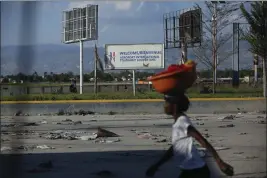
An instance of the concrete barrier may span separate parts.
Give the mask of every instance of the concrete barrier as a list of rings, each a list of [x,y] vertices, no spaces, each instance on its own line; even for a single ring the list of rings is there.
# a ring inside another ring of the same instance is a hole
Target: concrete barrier
[[[57,113],[60,110],[68,111],[71,112],[80,110],[91,111],[104,114],[108,113],[111,111],[115,112],[119,114],[163,114],[163,101],[158,101],[156,102],[119,102],[107,103],[103,102],[99,103],[70,103],[40,104],[1,104],[1,115],[12,115],[20,110],[24,113],[32,115]],[[263,99],[255,100],[248,100],[250,99],[242,100],[224,100],[226,101],[210,99],[212,100],[199,100],[201,101],[192,100],[190,108],[188,113],[197,114],[227,113],[237,113],[242,111],[245,112],[265,111],[265,103]]]

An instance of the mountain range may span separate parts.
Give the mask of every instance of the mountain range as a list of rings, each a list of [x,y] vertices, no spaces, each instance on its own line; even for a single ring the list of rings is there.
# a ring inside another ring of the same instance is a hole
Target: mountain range
[[[64,44],[46,44],[42,45],[1,46],[1,75],[16,74],[20,72],[27,74],[31,74],[36,71],[39,75],[43,75],[44,72],[62,73],[71,71],[77,74],[79,73],[79,46],[71,44],[66,45]],[[94,47],[84,47],[84,72],[87,73],[92,71],[94,67]],[[164,53],[166,54],[165,59],[166,66],[167,66],[173,63],[177,63],[177,59],[181,56],[178,48],[172,50],[168,50]],[[248,64],[252,64],[252,55],[246,54],[244,52],[240,52],[240,64],[241,68],[245,68]],[[232,68],[232,59],[230,56],[229,60],[225,61],[219,68]],[[100,57],[103,58],[104,56],[104,47],[98,47],[98,52]],[[195,58],[194,54],[188,50],[188,58],[194,60]],[[198,69],[203,69],[205,66],[200,63],[198,65]]]

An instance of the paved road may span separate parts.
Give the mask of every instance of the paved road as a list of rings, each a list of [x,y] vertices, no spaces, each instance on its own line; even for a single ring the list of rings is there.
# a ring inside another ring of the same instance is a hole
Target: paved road
[[[57,104],[1,104],[1,115],[12,115],[20,110],[24,113],[32,115],[47,114],[51,114],[58,113],[59,110],[63,110],[66,112],[72,112],[81,110],[97,112],[98,113],[109,113],[110,111],[122,114],[163,114],[163,102],[123,102],[105,103],[101,102],[91,103],[71,103],[67,103],[69,101],[65,101],[66,103]],[[265,105],[264,100],[242,101],[211,101],[192,101],[190,106],[189,113],[225,113],[250,112],[260,112],[265,111]]]
[[[93,116],[88,115],[86,116],[41,116],[19,117],[2,117],[2,134],[2,149],[13,146],[13,151],[7,150],[3,151],[3,159],[5,166],[9,165],[7,161],[11,157],[7,157],[11,152],[15,153],[19,152],[23,156],[15,156],[11,173],[17,173],[18,178],[56,178],[60,177],[69,178],[77,177],[82,178],[89,178],[106,177],[93,174],[100,171],[106,170],[107,175],[109,170],[115,177],[122,178],[128,178],[145,177],[144,173],[147,167],[157,160],[169,146],[170,142],[171,128],[172,120],[168,119],[165,115],[116,115],[112,116],[98,115]],[[234,166],[236,175],[233,177],[266,177],[266,123],[262,125],[263,115],[244,114],[240,114],[231,120],[221,120],[217,118],[226,115],[199,114],[191,115],[194,124],[216,148],[227,148],[224,150],[218,151],[221,157],[227,162]],[[81,140],[81,138],[92,136],[98,126],[120,135],[118,138],[110,138],[94,140]],[[170,161],[158,171],[155,178],[169,177],[177,177],[179,173],[174,161]],[[53,168],[48,172],[40,172],[48,169],[38,168],[38,164],[49,161],[50,159],[53,164]],[[69,140],[58,138],[51,139],[50,132],[61,133],[61,137],[76,136],[77,140]],[[34,122],[39,125],[33,126],[15,127],[11,124],[15,122],[22,125],[26,123]],[[215,168],[215,164],[212,158],[207,153],[205,158],[210,166]],[[213,169],[213,175],[222,175],[216,171],[218,169]],[[232,127],[220,128],[220,126],[224,126],[232,124]],[[43,145],[55,148],[53,149],[45,148]],[[16,170],[15,163],[20,163]],[[8,175],[0,177],[12,177]]]

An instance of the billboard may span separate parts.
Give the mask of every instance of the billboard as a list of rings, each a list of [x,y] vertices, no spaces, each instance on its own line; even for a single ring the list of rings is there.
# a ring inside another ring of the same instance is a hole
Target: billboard
[[[118,69],[134,69],[132,70],[139,69],[141,70],[146,69],[160,69],[165,67],[164,52],[164,44],[157,44],[153,43],[155,44],[109,44],[105,45],[105,69],[115,70]]]
[[[181,44],[184,39],[186,38],[187,43],[187,47],[193,47],[201,45],[202,35],[202,10],[199,8],[191,8],[189,9],[185,9],[173,12],[170,12],[163,15],[164,25],[164,45],[166,49],[177,48],[181,48]]]
[[[62,39],[63,43],[75,43],[81,41],[93,40],[97,40],[98,38],[98,5],[87,5],[86,7],[78,8],[73,8],[72,10],[64,11],[63,12],[63,23],[62,21],[63,26],[63,30],[62,35],[63,35]]]

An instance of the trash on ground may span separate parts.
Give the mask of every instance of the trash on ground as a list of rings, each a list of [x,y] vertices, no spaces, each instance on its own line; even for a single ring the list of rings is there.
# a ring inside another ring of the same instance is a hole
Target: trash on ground
[[[99,127],[98,126],[97,137],[97,138],[102,137],[118,137],[120,136],[115,133],[104,129],[103,129]]]
[[[84,141],[91,140],[95,140],[97,138],[97,134],[95,133],[91,134],[93,135],[84,135],[79,137],[79,139]]]
[[[142,134],[138,134],[138,136],[136,137],[143,139],[149,139],[153,136],[149,133],[146,133]]]
[[[232,124],[227,124],[229,125],[223,125],[217,127],[222,128],[234,127],[236,125]]]
[[[163,143],[167,142],[167,139],[161,139],[156,141],[158,143]]]
[[[3,146],[5,147],[1,147],[1,152],[6,151],[11,151],[13,149],[11,147],[7,147]]]
[[[222,120],[234,120],[235,116],[234,115],[230,115],[228,116],[220,117],[217,119]]]
[[[83,123],[80,121],[76,121],[72,123],[74,124],[72,125],[78,125]]]
[[[248,133],[245,132],[241,132],[243,133],[239,133],[239,135],[246,135]]]
[[[48,122],[44,120],[44,121],[41,122],[41,124],[47,124]]]

